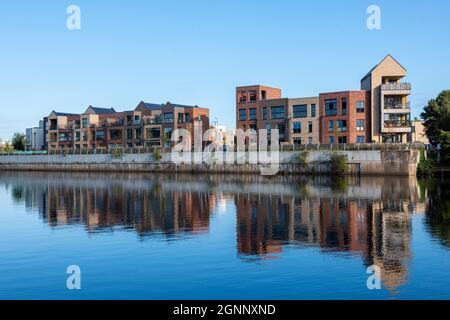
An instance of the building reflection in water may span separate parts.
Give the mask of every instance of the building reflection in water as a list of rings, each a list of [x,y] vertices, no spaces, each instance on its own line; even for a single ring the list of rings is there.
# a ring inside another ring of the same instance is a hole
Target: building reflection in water
[[[381,268],[383,282],[387,288],[394,291],[406,280],[411,251],[412,215],[426,213],[426,200],[415,178],[400,177],[331,179],[327,177],[308,178],[294,177],[225,176],[217,175],[200,176],[184,175],[153,175],[149,174],[133,175],[53,174],[37,173],[29,174],[1,173],[0,182],[10,188],[14,199],[18,201],[24,201],[27,208],[38,209],[40,216],[52,226],[83,224],[89,232],[106,232],[120,228],[134,230],[142,237],[158,234],[172,235],[204,233],[209,230],[210,218],[214,213],[225,210],[229,204],[234,204],[236,211],[237,252],[240,258],[246,260],[273,258],[280,257],[284,247],[317,247],[326,254],[348,254],[360,256],[366,266],[376,265]]]

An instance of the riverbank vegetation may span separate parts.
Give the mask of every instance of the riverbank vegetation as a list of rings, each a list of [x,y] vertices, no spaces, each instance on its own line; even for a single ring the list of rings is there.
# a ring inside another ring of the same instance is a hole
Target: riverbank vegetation
[[[439,171],[450,171],[450,90],[445,90],[440,93],[436,99],[430,100],[421,115],[422,121],[423,119],[426,134],[434,149],[426,152],[421,152],[421,156],[418,168],[418,174],[423,176]]]

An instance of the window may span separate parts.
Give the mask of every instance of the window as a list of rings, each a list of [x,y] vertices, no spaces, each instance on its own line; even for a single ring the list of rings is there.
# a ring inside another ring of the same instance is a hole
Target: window
[[[357,136],[357,143],[365,143],[365,136]]]
[[[334,130],[334,122],[335,121],[331,120],[329,122],[328,129],[329,127],[329,132],[333,132]]]
[[[356,104],[356,109],[357,113],[364,113],[365,111],[364,101],[357,101]]]
[[[253,124],[250,124],[249,129],[257,131],[257,125]]]
[[[311,117],[316,117],[316,104],[312,104],[311,107]]]
[[[246,119],[246,109],[239,109],[239,120],[241,121],[245,121]]]
[[[264,90],[262,90],[261,93],[261,100],[266,100],[267,98],[267,92]]]
[[[263,109],[263,120],[267,120],[268,118],[268,109],[269,108],[265,107]]]
[[[277,124],[277,128],[279,131],[279,135],[284,135],[286,133],[285,130],[285,125],[283,124]]]
[[[335,140],[333,136],[330,136],[329,139],[329,144],[334,144]]]
[[[308,132],[311,133],[313,132],[313,125],[312,121],[309,121],[308,124]]]
[[[134,118],[134,123],[135,125],[139,125],[140,123],[140,115],[135,115]]]
[[[337,123],[338,131],[342,132],[346,132],[347,130],[347,120],[338,120]]]
[[[342,110],[342,115],[347,115],[347,100],[346,98],[342,98],[341,100]]]
[[[98,140],[104,140],[105,138],[105,132],[103,131],[96,131],[95,134],[95,139]]]
[[[364,120],[357,120],[356,123],[356,130],[359,131],[364,131]]]
[[[293,125],[293,133],[301,133],[301,123],[299,122],[294,122]]]
[[[82,121],[82,128],[87,128],[88,126],[88,119],[87,118],[83,118]]]
[[[328,116],[337,116],[338,113],[337,108],[337,99],[329,99],[325,100],[325,115]]]
[[[285,108],[281,106],[282,107],[271,107],[271,111],[272,119],[281,119],[285,118]]]
[[[301,145],[301,138],[294,138],[293,140],[293,144],[296,145]]]
[[[128,140],[132,140],[133,138],[133,133],[132,129],[127,129],[127,138]]]
[[[135,128],[135,135],[136,139],[141,139],[141,132],[142,134],[141,128],[137,128],[136,130]]]
[[[266,124],[266,128],[268,133],[272,132],[271,131],[271,124],[269,123],[270,124]]]
[[[313,142],[313,138],[312,137],[308,137],[308,144],[312,144]]]
[[[238,94],[238,99],[239,103],[245,103],[247,100],[247,96],[246,91],[239,91]]]
[[[169,113],[164,113],[164,123],[173,123],[174,117],[173,113],[171,112]]]
[[[252,108],[248,111],[250,111],[250,120],[256,120],[257,118],[257,110],[256,108]]]
[[[303,118],[307,117],[307,105],[294,105],[293,108],[293,117],[296,118]]]
[[[171,140],[172,136],[172,128],[164,128],[164,133],[165,137],[167,140]]]
[[[342,136],[338,137],[338,143],[341,144],[346,144],[347,142],[347,137],[345,136]]]
[[[250,101],[252,102],[257,101],[257,91],[255,90],[251,90],[250,92],[249,90]]]

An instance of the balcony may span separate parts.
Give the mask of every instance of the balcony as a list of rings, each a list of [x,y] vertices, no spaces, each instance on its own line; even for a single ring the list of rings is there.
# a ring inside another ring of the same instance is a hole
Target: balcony
[[[384,105],[384,109],[401,110],[410,110],[410,102],[404,103],[399,103],[385,102]]]
[[[411,132],[411,121],[407,120],[385,120],[383,124],[382,132],[385,133],[407,133]]]
[[[411,91],[411,84],[409,83],[389,83],[381,85],[381,89],[383,91]]]

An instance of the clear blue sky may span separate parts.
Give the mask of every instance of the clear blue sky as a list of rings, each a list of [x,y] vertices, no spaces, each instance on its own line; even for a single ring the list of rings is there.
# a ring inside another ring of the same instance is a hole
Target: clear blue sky
[[[409,70],[408,81],[413,84],[412,105],[416,116],[429,99],[435,97],[442,89],[450,89],[450,4],[449,0],[435,1],[380,1],[376,0],[328,1],[207,0],[121,1],[19,1],[4,1],[0,7],[0,137],[9,138],[15,132],[37,124],[38,120],[52,111],[83,112],[88,105],[126,110],[134,108],[140,100],[159,103],[168,101],[185,104],[195,104],[210,108],[212,121],[217,116],[220,123],[231,127],[235,125],[234,89],[237,85],[263,84],[283,88],[283,96],[291,97],[312,96],[322,92],[355,89],[359,89],[359,79],[389,52]],[[382,12],[382,30],[372,32],[366,28],[367,8],[370,4],[380,5]],[[80,31],[69,31],[66,27],[66,9],[71,4],[79,5],[82,13]]]

